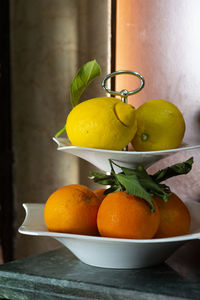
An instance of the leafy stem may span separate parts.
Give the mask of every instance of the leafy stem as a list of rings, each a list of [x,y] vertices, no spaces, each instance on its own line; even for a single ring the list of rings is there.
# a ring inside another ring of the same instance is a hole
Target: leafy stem
[[[171,194],[170,187],[165,184],[161,184],[161,182],[171,177],[186,174],[191,170],[193,162],[193,156],[191,158],[182,163],[178,163],[174,165],[170,166],[159,171],[152,175],[148,174],[146,170],[141,165],[134,169],[124,167],[120,166],[114,162],[110,158],[109,161],[111,171],[110,175],[103,174],[98,172],[92,172],[92,179],[97,183],[104,185],[109,185],[110,187],[105,191],[105,195],[112,192],[121,191],[125,191],[129,194],[139,197],[147,201],[150,206],[152,211],[156,210],[153,204],[153,196],[156,195],[163,199],[163,201],[167,202]],[[114,166],[118,167],[121,171],[118,175],[115,171]]]
[[[60,131],[55,134],[55,137],[59,137],[63,132],[65,132],[66,127],[64,126]]]
[[[92,60],[83,65],[78,71],[73,80],[70,87],[70,98],[72,106],[73,107],[74,107],[78,104],[80,97],[81,96],[83,92],[93,79],[101,74],[101,69],[99,65],[96,60]]]
[[[70,99],[72,107],[73,108],[78,104],[81,96],[84,91],[93,79],[100,75],[101,73],[101,69],[99,65],[95,59],[93,60],[88,62],[81,67],[73,79],[71,84],[70,87]],[[56,133],[55,137],[59,136],[65,131],[65,127]]]

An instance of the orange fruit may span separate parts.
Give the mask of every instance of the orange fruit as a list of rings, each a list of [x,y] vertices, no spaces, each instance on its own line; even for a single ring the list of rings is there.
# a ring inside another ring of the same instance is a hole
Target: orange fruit
[[[105,194],[104,196],[104,192],[107,190],[105,189],[98,189],[93,191],[95,194],[101,201],[101,203],[106,196]]]
[[[144,200],[131,194],[127,194],[126,192],[114,192],[116,193],[111,193],[106,196],[100,205],[97,217],[97,224],[100,235],[106,237],[118,238],[141,239],[148,239],[152,238],[155,234],[158,228],[160,220],[159,211],[155,202],[155,212],[152,212],[148,203]]]
[[[90,235],[94,235],[98,234],[97,224],[96,221],[98,209],[101,202],[97,196],[88,188],[85,186],[77,184],[72,184],[61,188],[56,191],[50,196],[45,205],[44,213],[44,217],[46,225],[49,231],[63,232],[68,233]]]
[[[155,200],[158,206],[160,214],[160,224],[156,233],[154,237],[157,238],[164,238],[182,235],[188,234],[190,230],[190,214],[188,209],[181,199],[175,194],[173,192],[168,201],[169,202],[165,202],[160,198],[158,197],[154,197]]]

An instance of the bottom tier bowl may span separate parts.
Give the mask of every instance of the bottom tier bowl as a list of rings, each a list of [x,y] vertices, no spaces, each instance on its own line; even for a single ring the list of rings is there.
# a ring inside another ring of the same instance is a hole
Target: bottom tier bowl
[[[126,269],[141,268],[156,265],[164,261],[179,247],[188,241],[191,240],[200,238],[200,204],[195,202],[188,202],[187,205],[190,212],[192,221],[190,234],[186,235],[169,238],[140,240],[130,239],[106,238],[98,236],[91,236],[53,232],[49,232],[44,221],[44,204],[23,204],[26,212],[25,220],[19,229],[20,233],[29,235],[44,236],[53,238],[57,240],[70,250],[77,258],[86,264],[99,267],[110,268]]]

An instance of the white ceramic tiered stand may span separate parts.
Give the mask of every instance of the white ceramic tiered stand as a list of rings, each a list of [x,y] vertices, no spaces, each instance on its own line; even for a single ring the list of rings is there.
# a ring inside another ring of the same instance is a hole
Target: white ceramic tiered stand
[[[25,220],[19,229],[19,233],[31,235],[51,237],[59,241],[73,253],[78,259],[87,264],[99,267],[125,269],[140,268],[155,265],[164,261],[179,247],[189,240],[200,239],[200,204],[189,200],[186,204],[190,212],[191,218],[191,225],[190,234],[186,235],[169,238],[139,240],[131,239],[106,238],[98,236],[90,236],[53,232],[49,232],[44,221],[44,204],[23,204],[26,212]],[[106,172],[110,172],[110,166],[107,159],[111,159],[121,166],[134,168],[141,164],[146,168],[150,166],[159,160],[174,153],[181,151],[188,151],[196,148],[200,148],[200,145],[194,145],[182,144],[180,148],[167,150],[146,152],[126,151],[116,151],[88,148],[72,146],[68,139],[58,138],[53,138],[58,146],[58,150],[75,155],[93,164],[93,165]],[[127,96],[127,91],[122,91],[121,96]],[[144,83],[140,87],[137,92],[143,87]],[[140,74],[136,73],[141,80]],[[109,75],[114,76],[116,72]],[[125,73],[130,71],[121,71]],[[111,90],[105,89],[109,92]],[[108,75],[105,80],[109,77]]]

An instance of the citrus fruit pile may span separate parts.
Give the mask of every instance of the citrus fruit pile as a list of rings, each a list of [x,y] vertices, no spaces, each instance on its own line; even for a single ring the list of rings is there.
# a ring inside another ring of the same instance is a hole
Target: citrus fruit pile
[[[85,101],[79,104],[72,109],[67,118],[66,125],[66,131],[69,139],[73,145],[77,146],[113,150],[121,150],[131,142],[136,151],[152,151],[177,148],[180,144],[183,138],[185,130],[185,122],[182,114],[178,108],[172,103],[165,100],[150,100],[143,104],[136,110],[133,106],[124,103],[119,99],[111,97],[105,97],[101,98],[96,98]]]
[[[122,102],[121,99],[114,97],[99,97],[90,99],[79,103],[80,98],[84,90],[94,78],[100,75],[101,69],[95,59],[85,64],[79,69],[70,86],[70,97],[72,108],[66,119],[66,125],[54,136],[58,137],[62,132],[66,131],[68,138],[73,146],[111,150],[123,150],[127,145],[131,143],[135,151],[151,151],[164,150],[176,148],[180,145],[183,139],[185,131],[185,122],[181,111],[172,103],[168,101],[160,99],[146,101],[143,105],[136,109],[132,105]]]
[[[140,198],[124,192],[117,192],[115,193],[111,193],[106,196],[102,202],[98,211],[97,220],[98,229],[101,236],[107,237],[120,238],[146,239],[157,238],[164,238],[188,234],[190,229],[190,215],[186,206],[180,198],[176,195],[172,194],[167,203],[158,197],[153,198],[153,202],[156,210],[153,213],[149,208],[149,206],[146,201]]]
[[[156,196],[153,200],[155,208],[154,213],[150,208],[147,202],[141,198],[132,195],[125,192],[115,192],[103,197],[97,193],[82,185],[75,184],[73,185],[65,186],[59,189],[52,194],[47,201],[45,206],[44,217],[46,225],[49,231],[75,234],[94,235],[98,235],[98,233],[103,237],[139,239],[163,238],[188,234],[190,227],[190,214],[184,202],[176,195],[172,194],[167,203]]]
[[[74,234],[95,235],[99,235],[105,237],[119,238],[138,239],[164,238],[188,234],[190,229],[190,214],[184,202],[176,195],[170,191],[168,186],[159,183],[170,177],[188,173],[191,169],[193,161],[192,158],[183,163],[180,163],[159,171],[152,175],[147,174],[145,170],[140,168],[131,170],[131,169],[122,168],[123,172],[116,174],[112,171],[110,175],[105,175],[95,172],[95,182],[101,183],[101,180],[105,184],[112,179],[113,183],[109,189],[100,189],[93,191],[84,185],[76,184],[65,186],[57,190],[50,196],[45,205],[44,216],[46,225],[49,231],[61,232]],[[130,177],[126,173],[128,169],[129,174],[134,173],[136,179],[129,182]],[[126,176],[126,184],[121,184],[123,181],[121,176]],[[134,192],[129,192],[130,186],[133,187]]]
[[[109,160],[111,171],[109,175],[96,172],[92,172],[92,178],[94,182],[111,187],[107,189],[99,189],[92,192],[88,187],[78,184],[74,184],[62,187],[53,193],[46,202],[44,213],[44,217],[47,228],[51,231],[90,235],[100,235],[104,237],[138,239],[165,238],[189,233],[190,227],[190,214],[185,204],[178,196],[174,194],[166,184],[160,183],[171,177],[186,174],[192,169],[193,157],[185,162],[168,167],[151,175],[140,165],[135,169],[124,168]],[[136,151],[153,151],[177,148],[182,141],[185,131],[185,123],[182,113],[173,103],[160,99],[147,101],[137,109],[128,104],[124,103],[120,99],[112,97],[101,97],[88,100],[78,104],[80,96],[91,81],[100,74],[100,68],[95,60],[84,65],[78,72],[72,82],[70,89],[71,102],[73,107],[67,118],[65,127],[56,134],[57,138],[65,129],[69,139],[74,146],[113,150],[122,150],[131,142]],[[121,172],[116,175],[113,165],[121,168]]]

